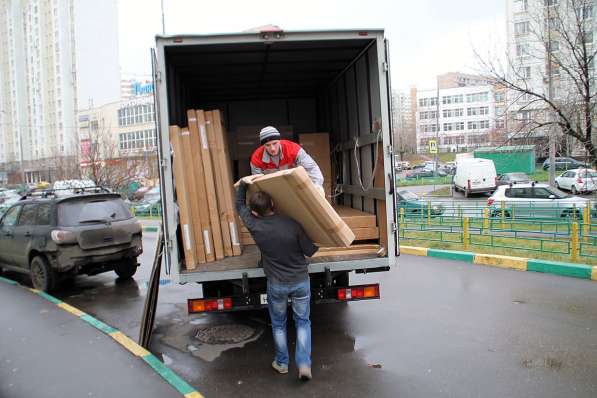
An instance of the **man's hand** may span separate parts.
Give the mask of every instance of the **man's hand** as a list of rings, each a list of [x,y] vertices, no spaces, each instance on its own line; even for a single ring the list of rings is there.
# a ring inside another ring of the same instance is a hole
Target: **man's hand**
[[[248,185],[252,184],[253,180],[261,176],[263,176],[263,174],[254,174],[256,175],[252,175],[243,177],[233,185],[235,186],[233,187],[238,188],[241,182],[241,181],[247,185]]]

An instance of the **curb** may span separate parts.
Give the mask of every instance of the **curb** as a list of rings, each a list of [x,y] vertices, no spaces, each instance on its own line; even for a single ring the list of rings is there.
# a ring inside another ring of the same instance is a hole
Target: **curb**
[[[147,364],[160,376],[182,395],[186,398],[201,398],[205,397],[196,390],[173,371],[165,365],[156,357],[150,352],[138,344],[119,330],[112,327],[74,307],[44,292],[23,286],[17,282],[7,278],[0,277],[0,281],[12,285],[19,286],[34,293],[52,303],[56,305],[60,308],[85,322],[109,336],[131,353],[141,359]]]
[[[561,276],[572,277],[597,281],[597,266],[593,266],[585,264],[568,263],[545,260],[490,254],[481,254],[469,252],[444,250],[419,247],[409,246],[400,246],[400,253],[421,256],[425,256],[466,262],[478,265],[482,265],[521,271],[528,271],[552,274]]]
[[[156,226],[150,226],[146,227],[142,227],[143,232],[158,232],[158,227]]]

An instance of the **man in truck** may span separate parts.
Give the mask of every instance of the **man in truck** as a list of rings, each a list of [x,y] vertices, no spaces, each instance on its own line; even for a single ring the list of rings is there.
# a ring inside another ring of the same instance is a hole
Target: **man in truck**
[[[288,373],[289,358],[287,340],[287,322],[288,302],[290,298],[297,334],[295,356],[299,379],[306,381],[312,379],[311,366],[311,357],[310,284],[307,261],[304,256],[311,257],[318,249],[307,235],[300,224],[288,217],[275,213],[273,200],[267,193],[261,191],[253,193],[249,199],[249,207],[246,206],[247,181],[252,177],[246,177],[240,181],[236,196],[236,209],[244,224],[251,234],[261,253],[261,261],[267,280],[267,296],[275,349],[275,356],[272,366],[276,371],[282,374]]]
[[[311,179],[322,195],[325,195],[323,187],[324,179],[319,167],[310,155],[298,144],[288,140],[282,140],[279,132],[275,127],[267,126],[261,130],[259,136],[261,146],[254,151],[251,157],[250,162],[252,174],[266,174],[295,167],[302,166],[306,171]]]

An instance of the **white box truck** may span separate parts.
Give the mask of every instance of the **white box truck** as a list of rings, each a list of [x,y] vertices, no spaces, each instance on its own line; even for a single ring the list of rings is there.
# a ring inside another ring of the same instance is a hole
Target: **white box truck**
[[[246,246],[242,255],[200,265],[194,270],[184,269],[176,202],[176,191],[168,133],[170,125],[187,126],[186,109],[218,109],[223,113],[230,147],[234,146],[235,132],[244,126],[275,125],[292,126],[295,135],[312,132],[329,132],[334,170],[335,200],[340,204],[375,215],[380,233],[378,243],[381,247],[377,254],[345,256],[341,259],[326,257],[311,259],[309,267],[314,303],[379,298],[379,285],[349,286],[350,271],[361,273],[388,271],[396,262],[399,252],[395,196],[391,118],[391,97],[388,43],[382,30],[357,30],[288,32],[274,28],[260,31],[235,34],[157,36],[153,62],[158,130],[158,152],[160,169],[165,247],[164,258],[166,271],[176,283],[202,283],[204,297],[189,299],[189,311],[229,311],[258,308],[266,304],[266,285],[263,269],[258,266],[259,254],[256,247]],[[239,163],[248,159],[235,159],[235,178],[239,177]]]

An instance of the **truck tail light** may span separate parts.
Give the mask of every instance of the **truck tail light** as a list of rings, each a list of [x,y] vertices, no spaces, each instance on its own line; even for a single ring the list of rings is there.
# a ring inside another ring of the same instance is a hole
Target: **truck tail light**
[[[228,297],[227,298],[207,299],[190,299],[187,301],[189,313],[212,312],[217,311],[224,311],[232,309],[232,298]]]
[[[487,202],[488,206],[491,206],[495,201],[495,199],[491,198],[489,198]]]
[[[51,239],[57,244],[66,244],[75,243],[76,241],[76,236],[73,232],[69,231],[59,230],[54,230],[52,231],[51,232]]]
[[[345,288],[339,288],[337,291],[337,299],[342,301],[346,301],[368,299],[379,298],[380,296],[379,284],[370,285],[356,286]]]

